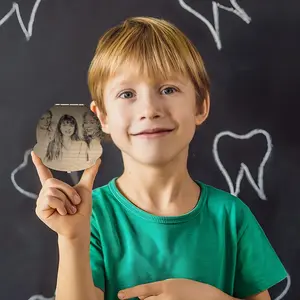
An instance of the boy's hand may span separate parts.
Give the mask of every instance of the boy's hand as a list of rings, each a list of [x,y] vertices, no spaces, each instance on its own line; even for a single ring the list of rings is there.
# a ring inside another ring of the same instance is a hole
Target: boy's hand
[[[136,297],[147,300],[213,300],[230,300],[235,299],[216,288],[207,284],[191,280],[185,279],[170,279],[166,280],[140,285],[120,291],[118,294],[119,299],[128,299]]]
[[[36,203],[36,214],[45,224],[59,235],[69,239],[82,238],[90,239],[90,220],[92,205],[91,194],[94,182],[100,163],[100,159],[98,159],[95,165],[85,170],[79,183],[73,187],[61,181],[54,178],[50,170],[44,165],[39,157],[32,151],[32,160],[35,166],[42,185],[42,188]]]

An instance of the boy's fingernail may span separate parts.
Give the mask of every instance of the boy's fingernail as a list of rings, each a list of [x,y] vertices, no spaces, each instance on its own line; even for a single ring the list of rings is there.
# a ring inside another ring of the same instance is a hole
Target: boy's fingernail
[[[119,292],[118,294],[118,298],[121,299],[123,299],[124,295],[124,293],[123,292]]]
[[[72,213],[76,213],[77,210],[75,206],[71,206],[70,208]]]
[[[79,204],[81,202],[81,198],[77,195],[75,195],[74,198],[74,202],[75,204]]]

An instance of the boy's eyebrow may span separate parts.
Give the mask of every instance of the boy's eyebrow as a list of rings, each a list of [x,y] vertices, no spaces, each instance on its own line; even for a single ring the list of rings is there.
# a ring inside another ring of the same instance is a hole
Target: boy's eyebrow
[[[124,79],[120,80],[116,80],[116,82],[114,82],[110,90],[110,92],[112,92],[124,85],[128,85],[132,84],[133,81]],[[159,80],[160,84],[163,83],[172,82],[176,82],[184,86],[188,84],[188,80],[186,79],[184,80],[178,77],[171,77],[164,80]]]
[[[179,77],[172,77],[168,79],[167,78],[166,82],[170,81],[174,81],[179,83],[183,85],[187,85],[188,83],[188,81],[185,77],[184,80]]]
[[[122,79],[124,80],[119,81],[121,80],[115,80],[117,81],[113,83],[111,88],[108,90],[111,92],[115,91],[115,90],[120,88],[120,86],[129,84],[130,82],[127,80]]]

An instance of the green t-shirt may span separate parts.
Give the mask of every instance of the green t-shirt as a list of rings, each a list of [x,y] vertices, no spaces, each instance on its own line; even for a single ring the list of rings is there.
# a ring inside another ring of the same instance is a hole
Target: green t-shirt
[[[119,290],[141,284],[172,278],[185,278],[209,284],[216,287],[228,294],[242,299],[265,290],[286,278],[287,274],[284,267],[269,242],[262,229],[248,207],[238,198],[228,193],[197,181],[201,188],[200,198],[193,210],[186,214],[179,216],[155,216],[140,209],[123,196],[117,188],[115,178],[106,185],[93,190],[93,208],[91,220],[91,231],[90,258],[94,284],[105,292],[105,300],[115,300]]]

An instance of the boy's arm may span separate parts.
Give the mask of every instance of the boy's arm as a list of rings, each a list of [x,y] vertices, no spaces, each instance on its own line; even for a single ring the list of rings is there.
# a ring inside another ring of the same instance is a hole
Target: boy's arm
[[[71,241],[61,237],[58,238],[59,251],[59,263],[56,293],[56,300],[104,300],[104,292],[94,286],[90,264],[89,245],[89,240],[84,241],[80,240],[75,240]]]

